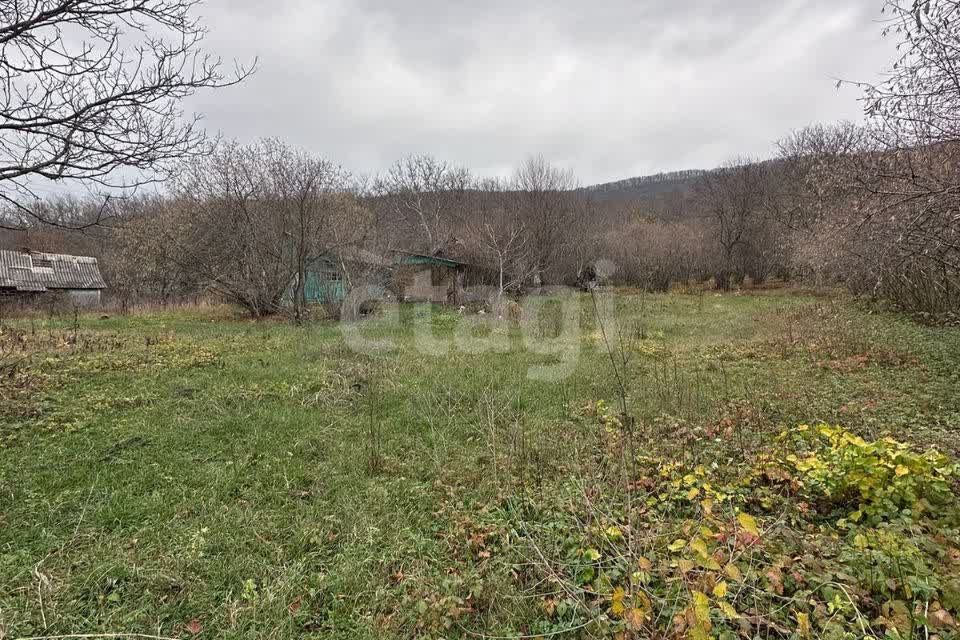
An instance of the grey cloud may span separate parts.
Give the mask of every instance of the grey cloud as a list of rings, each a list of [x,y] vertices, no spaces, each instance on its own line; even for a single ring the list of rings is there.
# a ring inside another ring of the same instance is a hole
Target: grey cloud
[[[427,0],[404,2],[328,0],[209,0],[202,10],[211,31],[207,47],[226,58],[260,58],[260,71],[242,86],[195,97],[188,106],[205,115],[208,127],[244,141],[261,136],[278,136],[335,160],[354,171],[379,171],[407,152],[429,152],[485,173],[506,173],[528,153],[542,153],[556,163],[574,168],[585,183],[662,170],[714,166],[737,154],[767,154],[774,139],[810,122],[860,117],[854,90],[835,91],[833,78],[873,79],[890,62],[894,45],[880,37],[879,0],[756,0],[660,2],[655,0],[519,2],[458,3]]]

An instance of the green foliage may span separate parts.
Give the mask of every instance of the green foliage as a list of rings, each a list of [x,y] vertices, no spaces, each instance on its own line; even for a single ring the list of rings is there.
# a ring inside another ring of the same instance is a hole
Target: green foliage
[[[775,293],[760,295],[622,297],[623,327],[639,321],[647,333],[625,367],[631,423],[622,414],[608,355],[596,341],[589,298],[581,301],[586,325],[577,367],[563,383],[536,384],[526,368],[552,362],[553,355],[531,352],[511,333],[508,350],[426,356],[415,348],[414,308],[402,307],[400,325],[364,322],[363,335],[397,342],[397,351],[373,357],[349,350],[335,325],[237,321],[221,309],[81,318],[79,330],[56,318],[18,325],[18,335],[29,341],[29,358],[13,376],[0,379],[0,634],[11,638],[75,634],[140,633],[169,637],[358,639],[515,637],[598,638],[694,637],[782,639],[873,637],[957,637],[950,621],[960,617],[960,537],[949,502],[909,508],[911,516],[851,519],[862,498],[836,501],[783,457],[820,451],[825,443],[774,439],[782,427],[821,417],[872,440],[888,428],[907,442],[935,442],[943,452],[958,453],[960,332],[928,330],[887,315],[870,316],[870,350],[895,343],[917,357],[855,367],[823,367],[810,350],[772,348],[767,324],[783,310],[804,308],[814,300]],[[432,309],[431,330],[438,341],[450,341],[461,319],[455,310]],[[371,422],[378,429],[379,474],[366,472]],[[863,315],[850,308],[851,336],[859,334]],[[830,328],[814,316],[808,336]],[[928,484],[913,490],[928,501]]]
[[[590,402],[580,409],[579,414],[582,416],[594,418],[611,434],[616,433],[623,428],[621,417],[607,402],[601,399],[594,402]]]
[[[956,502],[951,484],[957,476],[958,466],[933,448],[922,454],[914,452],[910,447],[889,437],[873,441],[868,441],[842,428],[822,424],[812,428],[805,424],[783,434],[779,440],[793,444],[795,452],[782,457],[779,463],[799,476],[800,482],[813,499],[845,514],[848,521],[857,522],[865,518],[872,523],[902,517],[917,517],[932,510]]]
[[[870,442],[841,428],[822,426],[815,430],[802,426],[788,432],[752,459],[729,467],[719,462],[694,466],[652,455],[637,456],[632,489],[618,498],[614,487],[587,489],[585,502],[577,498],[585,489],[573,483],[562,486],[555,501],[541,499],[519,513],[536,514],[533,520],[507,520],[539,549],[563,548],[556,562],[540,556],[543,579],[563,585],[562,597],[546,596],[545,609],[553,622],[573,629],[585,625],[595,637],[753,637],[759,624],[776,638],[911,638],[921,629],[935,629],[947,639],[958,629],[957,577],[960,573],[959,535],[955,526],[960,510],[949,486],[955,466],[937,453],[918,454],[891,439]],[[604,456],[616,455],[609,442],[618,432],[605,402],[592,402],[581,413],[593,419],[604,442]],[[824,519],[809,504],[814,501],[835,516]],[[847,485],[854,488],[853,498],[845,498]],[[864,514],[847,516],[856,507]],[[910,485],[903,479],[915,475]]]

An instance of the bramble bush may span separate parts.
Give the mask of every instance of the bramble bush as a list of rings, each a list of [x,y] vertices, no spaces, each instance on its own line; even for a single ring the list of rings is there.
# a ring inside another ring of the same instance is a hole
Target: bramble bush
[[[781,434],[780,440],[794,451],[777,459],[778,464],[789,473],[793,473],[803,490],[810,494],[811,500],[835,513],[843,512],[848,521],[877,523],[898,518],[910,519],[956,501],[951,485],[958,472],[957,465],[934,449],[918,454],[907,445],[890,438],[868,441],[840,427],[822,424],[815,427],[803,425]]]
[[[960,510],[952,485],[958,467],[938,451],[920,453],[890,438],[870,442],[840,427],[803,425],[787,431],[756,457],[722,464],[691,464],[631,450],[626,465],[627,480],[610,483],[610,455],[623,422],[610,406],[599,400],[578,412],[603,435],[598,457],[603,472],[582,484],[576,481],[531,501],[526,517],[501,523],[507,530],[524,532],[502,551],[536,568],[532,584],[543,585],[541,618],[525,630],[531,634],[580,633],[586,637],[635,638],[658,637],[720,638],[772,637],[802,639],[913,638],[924,632],[943,639],[957,637],[960,600],[960,549],[956,544]]]

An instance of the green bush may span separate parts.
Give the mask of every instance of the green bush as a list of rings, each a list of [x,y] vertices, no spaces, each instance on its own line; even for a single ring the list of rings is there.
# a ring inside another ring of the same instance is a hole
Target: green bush
[[[932,449],[922,454],[889,437],[870,442],[842,428],[822,424],[815,427],[802,425],[781,435],[781,441],[791,441],[795,452],[782,457],[779,462],[792,473],[816,503],[838,510],[844,510],[849,521],[858,522],[865,518],[873,523],[899,517],[915,517],[956,501],[951,484],[959,469],[946,456]]]

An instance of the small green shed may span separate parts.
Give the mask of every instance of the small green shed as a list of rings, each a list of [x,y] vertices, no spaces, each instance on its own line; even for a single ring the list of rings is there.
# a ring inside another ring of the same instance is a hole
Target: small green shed
[[[304,293],[307,304],[318,304],[341,303],[346,299],[352,285],[363,285],[365,294],[370,295],[371,286],[375,296],[387,296],[386,284],[394,265],[393,261],[377,253],[359,247],[341,247],[334,252],[326,253],[310,260],[306,268]],[[291,304],[297,291],[297,275],[292,278],[284,296],[285,302]]]
[[[346,295],[346,290],[344,274],[340,262],[331,256],[321,256],[312,260],[307,266],[305,276],[304,296],[307,304],[320,304],[342,302]],[[297,290],[297,276],[294,276],[286,295],[287,300],[293,300]]]

